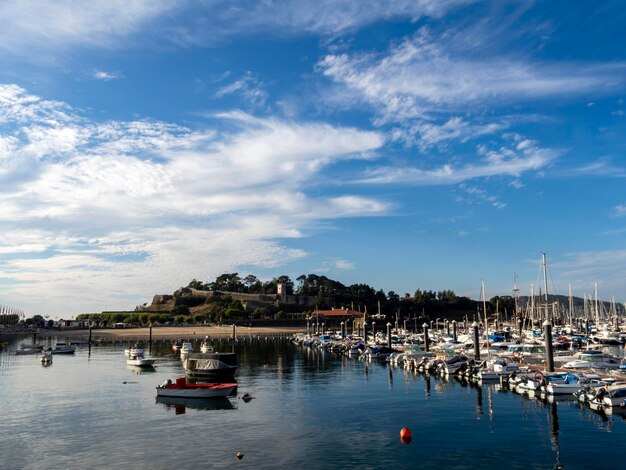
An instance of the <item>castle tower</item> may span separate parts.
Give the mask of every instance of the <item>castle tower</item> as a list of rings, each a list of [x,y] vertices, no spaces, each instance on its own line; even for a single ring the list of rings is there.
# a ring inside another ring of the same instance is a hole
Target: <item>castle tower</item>
[[[286,283],[280,281],[277,285],[277,295],[280,296],[280,302],[282,303],[286,303],[287,301],[287,287]]]

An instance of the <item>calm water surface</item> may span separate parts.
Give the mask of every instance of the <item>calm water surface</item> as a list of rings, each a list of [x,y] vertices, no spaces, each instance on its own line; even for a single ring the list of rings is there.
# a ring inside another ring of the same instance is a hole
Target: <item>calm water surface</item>
[[[37,356],[15,356],[16,342],[0,354],[0,395],[2,406],[2,431],[0,435],[0,468],[4,469],[205,468],[395,468],[540,468],[593,469],[626,468],[622,454],[626,437],[626,421],[622,415],[601,415],[568,400],[550,403],[501,390],[497,384],[481,387],[405,373],[402,369],[389,368],[384,362],[365,364],[357,360],[296,347],[285,341],[259,340],[236,343],[240,367],[237,374],[238,396],[212,402],[167,404],[156,402],[155,385],[184,374],[180,359],[171,352],[168,343],[153,343],[152,356],[159,360],[153,372],[140,372],[126,366],[123,350],[129,343],[106,344],[79,348],[74,356],[55,356],[53,365],[43,368]],[[409,445],[401,444],[398,433],[403,426],[412,429],[413,439]],[[231,342],[215,342],[216,350],[231,350]],[[246,404],[240,397],[247,392],[255,398]],[[239,461],[235,456],[239,450],[245,456]]]

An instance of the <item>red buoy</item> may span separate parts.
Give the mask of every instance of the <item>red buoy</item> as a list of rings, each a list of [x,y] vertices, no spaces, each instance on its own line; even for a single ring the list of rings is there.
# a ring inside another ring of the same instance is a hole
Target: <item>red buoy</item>
[[[400,437],[402,444],[406,444],[410,443],[412,438],[412,434],[409,428],[402,428],[400,432]]]

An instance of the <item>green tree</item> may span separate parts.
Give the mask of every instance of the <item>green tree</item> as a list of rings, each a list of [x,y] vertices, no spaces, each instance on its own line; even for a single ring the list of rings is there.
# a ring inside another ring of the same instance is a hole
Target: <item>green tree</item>
[[[209,284],[211,290],[215,291],[216,290],[230,292],[242,292],[246,289],[241,279],[237,273],[233,273],[227,274],[226,273],[217,277],[214,282]]]

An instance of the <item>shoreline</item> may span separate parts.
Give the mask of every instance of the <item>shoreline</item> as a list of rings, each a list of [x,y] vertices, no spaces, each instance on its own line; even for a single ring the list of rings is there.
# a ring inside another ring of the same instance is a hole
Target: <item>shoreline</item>
[[[233,329],[232,324],[222,326],[161,326],[152,328],[152,339],[166,339],[193,338],[202,339],[206,336],[213,337],[232,337]],[[92,338],[143,338],[148,339],[150,335],[150,327],[142,327],[138,328],[95,328],[91,330]],[[307,327],[258,327],[236,326],[235,333],[237,337],[244,337],[252,335],[290,335],[305,331]],[[36,336],[45,337],[59,336],[76,338],[80,337],[89,338],[89,329],[73,330],[57,330],[41,329]],[[26,336],[35,334],[34,332],[19,334]]]

